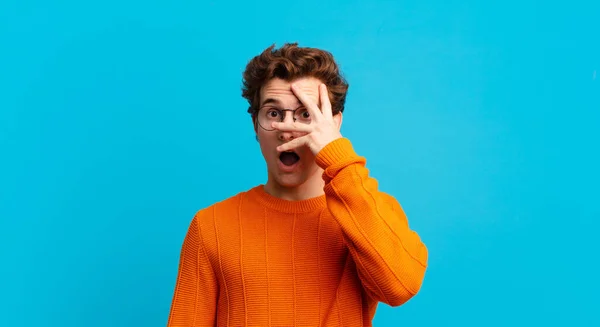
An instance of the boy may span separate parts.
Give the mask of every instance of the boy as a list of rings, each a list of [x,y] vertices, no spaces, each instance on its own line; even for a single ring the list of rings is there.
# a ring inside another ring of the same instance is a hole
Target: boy
[[[370,326],[378,301],[394,306],[402,305],[419,291],[426,271],[428,252],[418,235],[409,228],[406,216],[398,202],[390,195],[378,190],[376,180],[369,176],[364,158],[355,153],[350,141],[339,133],[348,85],[341,75],[331,53],[319,49],[298,47],[294,42],[276,50],[271,46],[249,62],[244,73],[243,97],[247,99],[257,139],[267,166],[267,182],[201,210],[193,218],[183,244],[174,296],[168,322],[168,327],[224,326]]]

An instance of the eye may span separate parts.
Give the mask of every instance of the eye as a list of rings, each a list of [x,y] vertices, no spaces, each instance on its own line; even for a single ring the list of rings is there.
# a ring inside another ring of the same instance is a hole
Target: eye
[[[302,109],[300,113],[300,115],[303,119],[307,119],[310,118],[310,114],[308,110],[304,109]]]
[[[280,116],[280,114],[279,110],[275,109],[268,109],[266,113],[267,117],[272,118],[276,118]]]

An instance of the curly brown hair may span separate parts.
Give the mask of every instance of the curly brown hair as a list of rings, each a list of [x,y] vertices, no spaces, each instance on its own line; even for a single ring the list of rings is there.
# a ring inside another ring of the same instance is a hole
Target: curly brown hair
[[[299,47],[297,43],[285,43],[281,48],[277,49],[272,45],[249,61],[243,74],[243,80],[242,95],[249,103],[248,113],[255,118],[259,108],[261,87],[272,78],[280,78],[289,82],[302,77],[313,77],[317,78],[327,85],[333,115],[344,111],[346,96],[349,85],[342,75],[338,66],[330,52],[320,49],[308,47]]]

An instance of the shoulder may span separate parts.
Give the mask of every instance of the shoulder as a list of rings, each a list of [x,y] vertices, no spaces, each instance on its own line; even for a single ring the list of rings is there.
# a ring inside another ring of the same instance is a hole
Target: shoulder
[[[198,246],[202,247],[209,257],[213,259],[218,258],[218,245],[223,242],[223,238],[228,236],[232,231],[236,230],[236,227],[239,223],[238,216],[238,212],[241,201],[250,190],[246,190],[238,193],[197,210],[192,219],[189,228],[188,237],[196,240]]]
[[[198,209],[193,218],[193,222],[197,224],[199,227],[206,226],[213,226],[216,220],[228,219],[226,217],[236,217],[240,206],[243,199],[256,189],[258,186],[248,189],[237,193],[233,195],[211,204],[211,205]]]

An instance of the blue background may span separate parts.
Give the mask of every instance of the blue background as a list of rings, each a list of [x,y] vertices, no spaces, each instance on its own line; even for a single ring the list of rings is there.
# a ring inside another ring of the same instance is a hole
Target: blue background
[[[600,90],[600,2],[485,1],[326,1],[201,2],[95,1],[4,1],[0,8],[0,326],[165,326],[183,237],[194,211],[265,181],[265,168],[240,91],[241,74],[247,61],[269,45],[292,41],[333,51],[350,83],[343,134],[351,139],[383,190],[397,197],[430,250],[430,266],[421,293],[399,309],[381,305],[375,319],[376,326],[599,326],[598,218]]]

